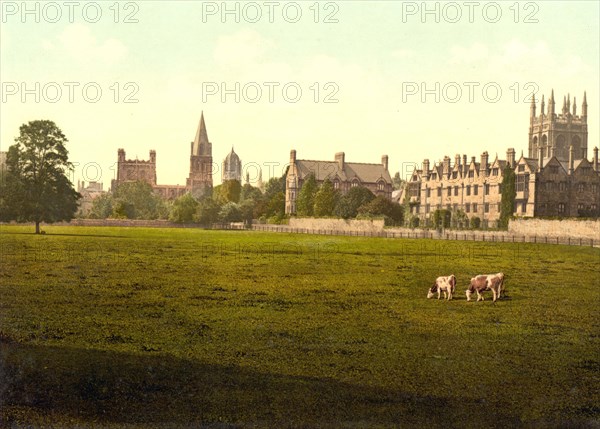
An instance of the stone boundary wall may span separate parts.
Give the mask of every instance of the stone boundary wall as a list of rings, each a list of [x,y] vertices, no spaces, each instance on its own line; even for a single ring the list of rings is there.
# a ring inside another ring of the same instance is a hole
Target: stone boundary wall
[[[290,218],[288,228],[312,230],[327,230],[344,232],[345,231],[376,232],[383,231],[384,227],[384,219],[368,220],[363,220],[349,219],[349,220],[329,218]]]
[[[569,219],[557,220],[535,219],[517,219],[515,220],[510,220],[508,230],[509,234],[533,236],[567,237],[591,239],[600,241],[600,220],[575,220]]]

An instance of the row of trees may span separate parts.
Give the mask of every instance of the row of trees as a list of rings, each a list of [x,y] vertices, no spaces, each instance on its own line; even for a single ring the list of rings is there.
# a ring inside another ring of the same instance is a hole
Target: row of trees
[[[344,196],[334,188],[332,183],[327,178],[319,187],[314,175],[310,175],[303,184],[296,201],[296,208],[298,216],[339,217],[346,219],[361,217],[383,217],[388,225],[402,225],[404,217],[404,210],[399,204],[393,203],[383,196],[376,197],[369,189],[359,186],[351,188]]]
[[[152,219],[168,219],[175,222],[184,223],[199,223],[207,225],[219,222],[250,222],[254,219],[264,219],[276,223],[281,221],[284,217],[285,211],[284,178],[272,178],[266,185],[264,192],[248,184],[242,186],[238,180],[227,181],[213,188],[212,193],[199,199],[194,198],[191,194],[186,194],[173,201],[166,201],[154,193],[151,186],[145,182],[140,181],[121,184],[113,193],[107,193],[95,199],[88,217],[95,218]]]

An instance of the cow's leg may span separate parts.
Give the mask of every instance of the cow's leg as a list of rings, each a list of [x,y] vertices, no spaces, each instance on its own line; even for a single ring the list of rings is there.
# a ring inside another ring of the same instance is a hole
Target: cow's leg
[[[437,299],[439,300],[441,295],[441,291],[439,287],[438,286],[437,295]]]
[[[480,302],[478,301],[483,301],[484,299],[483,295],[481,294],[479,290],[477,290],[477,294],[478,298],[477,301]]]
[[[493,302],[496,302],[497,301],[498,293],[496,288],[492,288],[493,298]]]
[[[450,288],[448,291],[448,298],[446,299],[451,300],[452,298],[452,292]]]

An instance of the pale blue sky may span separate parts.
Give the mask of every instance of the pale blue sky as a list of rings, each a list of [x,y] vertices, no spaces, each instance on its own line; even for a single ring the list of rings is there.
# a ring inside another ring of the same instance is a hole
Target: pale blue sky
[[[157,150],[158,180],[161,184],[184,184],[188,172],[190,144],[203,109],[215,160],[219,164],[233,145],[243,162],[263,165],[267,176],[267,163],[280,163],[274,174],[280,174],[293,148],[301,159],[333,159],[334,152],[345,151],[347,160],[357,162],[379,162],[382,154],[389,154],[391,174],[428,157],[433,161],[459,153],[478,157],[484,151],[504,157],[508,147],[526,151],[528,128],[530,81],[547,97],[554,87],[558,111],[566,94],[577,97],[579,112],[584,89],[589,103],[589,147],[599,146],[599,1],[477,2],[471,24],[465,2],[427,2],[428,8],[440,8],[439,23],[433,15],[402,15],[423,2],[360,1],[318,2],[319,23],[314,22],[315,1],[298,2],[303,17],[296,23],[289,23],[282,14],[283,7],[293,13],[295,4],[280,1],[271,24],[265,2],[228,2],[228,7],[253,12],[258,4],[264,16],[258,24],[246,21],[242,12],[239,23],[233,22],[233,16],[203,16],[203,11],[221,7],[222,2],[173,2],[147,1],[118,3],[119,23],[114,23],[114,2],[97,2],[103,14],[97,23],[88,22],[94,15],[82,15],[82,8],[94,13],[94,2],[81,2],[70,23],[66,6],[61,9],[63,18],[52,24],[56,11],[45,2],[29,2],[29,7],[40,11],[39,24],[33,14],[22,16],[21,2],[2,2],[0,70],[3,98],[0,113],[0,144],[4,151],[14,140],[22,123],[36,119],[53,119],[67,134],[72,161],[78,163],[76,179],[82,178],[84,164],[97,163],[102,169],[102,180],[108,188],[118,148],[125,148],[128,158],[147,159],[149,150]],[[258,103],[217,96],[202,93],[212,83],[230,88],[259,86],[264,92]],[[446,88],[451,99],[457,86],[463,95],[455,101],[428,95],[423,103],[420,94],[408,95],[404,90],[414,83],[417,88]],[[102,96],[96,104],[84,99],[80,89],[89,82],[102,90]],[[296,104],[285,100],[280,89],[289,83],[302,89],[302,96]],[[31,93],[22,102],[21,85],[34,89],[37,82],[48,91],[37,102]],[[495,103],[485,98],[481,88],[488,83],[492,99],[498,87],[503,92]],[[274,104],[269,102],[267,82],[277,82]],[[322,99],[334,89],[336,84],[338,103],[324,103]],[[137,87],[136,103],[125,103],[123,98]],[[75,82],[74,100],[70,103],[67,82]],[[55,96],[54,86],[62,88],[62,95],[55,103],[47,102]],[[470,103],[467,82],[477,85]],[[458,9],[463,15],[458,23],[450,23]],[[503,16],[492,24],[498,4]],[[322,22],[332,12],[337,23]],[[130,12],[137,23],[122,22]],[[87,171],[87,179],[94,179],[94,168]],[[112,99],[119,87],[117,103]],[[313,100],[319,87],[318,103]]]

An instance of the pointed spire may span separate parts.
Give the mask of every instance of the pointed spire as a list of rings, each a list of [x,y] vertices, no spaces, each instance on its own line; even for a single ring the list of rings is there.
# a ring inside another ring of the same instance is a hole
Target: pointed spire
[[[555,104],[554,93],[553,89],[552,89],[550,97],[548,101],[548,110],[547,114],[552,118],[554,116],[555,112]]]
[[[541,105],[541,109],[540,114],[543,115],[544,115],[545,109],[545,104],[544,95],[542,95]]]
[[[536,109],[535,96],[533,93],[531,98],[530,113],[530,118],[532,122],[535,117],[536,117]]]
[[[573,116],[576,116],[577,112],[576,98],[574,95],[573,104]]]
[[[565,114],[567,113],[567,105],[566,96],[563,97],[563,102],[562,113]]]
[[[588,106],[586,97],[586,93],[584,90],[584,94],[582,106],[582,115],[581,115],[584,122],[587,122],[587,108]]]
[[[567,97],[567,113],[570,113],[571,111],[570,107],[571,105],[570,96],[570,92]]]
[[[199,156],[206,153],[208,149],[209,140],[208,139],[204,117],[203,112],[202,112],[199,124],[195,138],[193,144],[192,151],[192,155]]]

